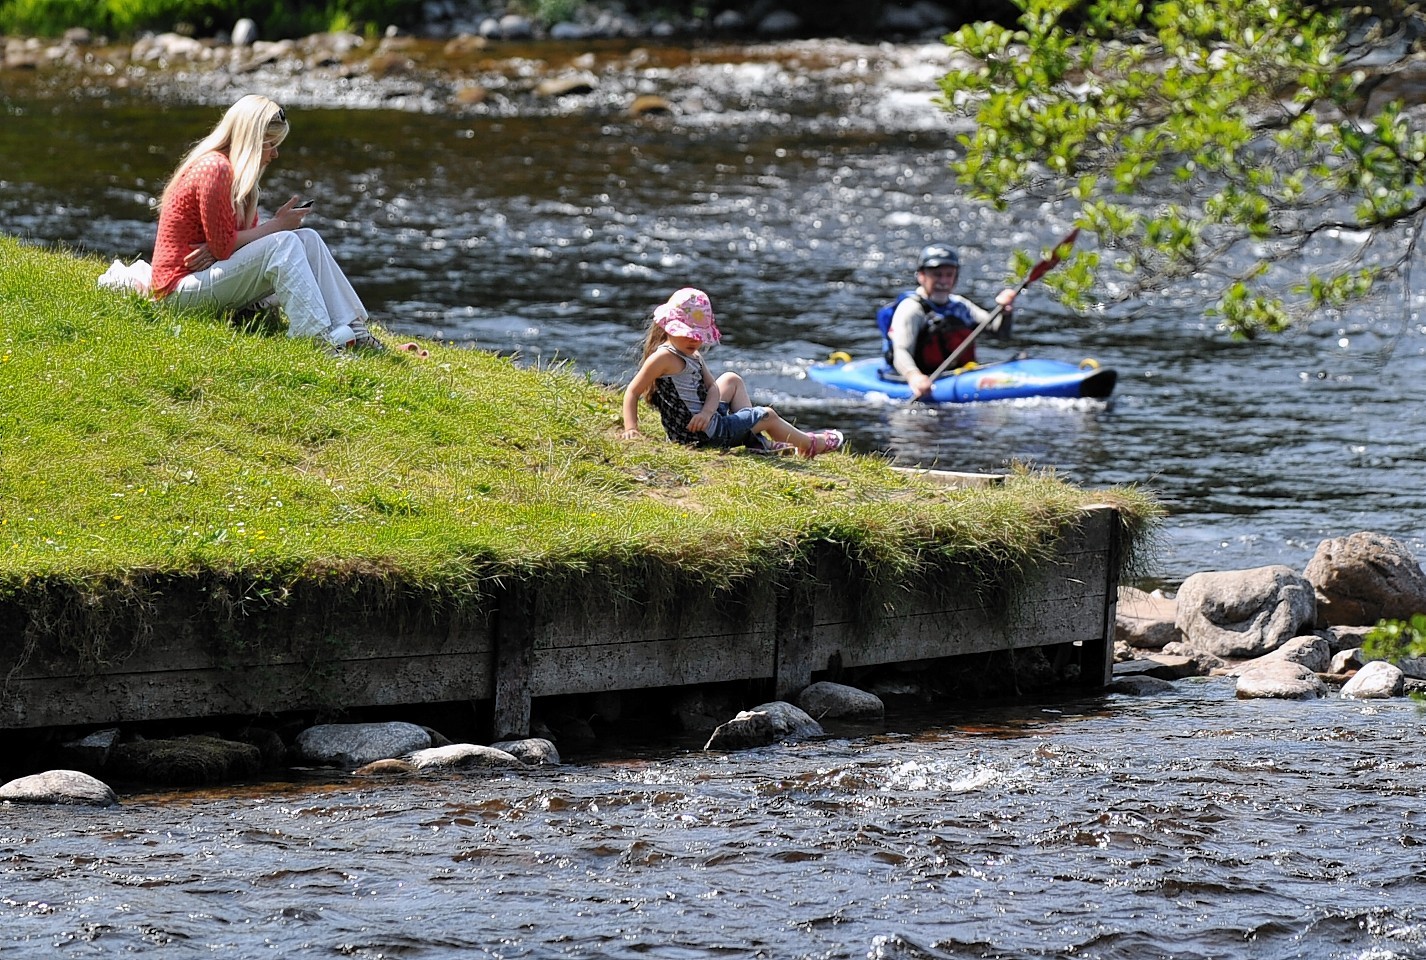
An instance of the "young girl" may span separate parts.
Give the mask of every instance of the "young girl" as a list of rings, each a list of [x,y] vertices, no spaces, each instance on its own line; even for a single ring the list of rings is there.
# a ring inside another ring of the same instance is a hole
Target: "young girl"
[[[656,308],[645,340],[642,365],[627,388],[623,403],[624,439],[638,438],[638,402],[645,397],[658,411],[669,439],[690,445],[728,448],[743,445],[759,449],[786,449],[789,445],[808,458],[843,447],[844,435],[836,430],[802,432],[782,418],[770,407],[752,405],[744,382],[738,374],[729,371],[715,380],[699,352],[701,346],[717,344],[721,339],[707,294],[687,286],[674,293],[667,302]],[[760,438],[764,433],[774,442],[770,445]]]
[[[384,349],[366,326],[368,313],[318,233],[301,225],[308,211],[292,196],[268,221],[258,222],[259,180],[289,131],[285,112],[273,100],[252,94],[236,101],[209,135],[195,145],[177,166],[162,195],[152,271],[153,296],[185,307],[240,308],[274,296],[288,318],[290,335],[324,338],[334,349]]]

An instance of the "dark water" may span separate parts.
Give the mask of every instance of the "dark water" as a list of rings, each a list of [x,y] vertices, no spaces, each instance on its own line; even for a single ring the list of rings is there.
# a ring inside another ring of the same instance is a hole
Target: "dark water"
[[[0,807],[0,954],[18,956],[833,958],[1426,958],[1422,717],[1411,705],[1237,703],[1223,680],[1145,702],[1113,697],[894,723],[894,731],[724,757],[676,749],[634,760],[578,763],[553,771],[404,784],[271,785],[216,795],[130,796],[113,812]],[[830,393],[804,379],[805,365],[834,351],[874,352],[873,309],[909,282],[914,251],[930,239],[951,239],[966,263],[961,289],[989,301],[1015,248],[1041,249],[1066,231],[1071,211],[1046,207],[991,214],[958,196],[943,167],[953,132],[927,102],[939,49],[796,46],[751,62],[661,50],[625,90],[664,92],[681,105],[678,117],[630,120],[616,91],[552,104],[497,99],[485,110],[320,108],[311,89],[248,82],[286,102],[295,127],[267,181],[269,198],[315,196],[320,227],[379,319],[393,331],[572,363],[614,383],[628,377],[648,309],[685,283],[709,290],[727,338],[712,362],[743,372],[758,395],[807,426],[841,425],[858,451],[891,451],[900,462],[981,471],[1031,461],[1087,485],[1147,484],[1171,511],[1154,576],[1174,584],[1196,570],[1305,562],[1322,538],[1373,528],[1421,547],[1426,488],[1423,332],[1415,301],[1251,345],[1231,344],[1202,319],[1199,298],[1143,304],[1140,317],[1070,317],[1032,287],[1022,302],[1015,348],[1071,360],[1092,356],[1121,372],[1114,400],[909,407]],[[178,155],[241,90],[191,83],[165,101],[0,71],[0,221],[7,232],[115,257],[148,254],[154,229],[149,203]]]

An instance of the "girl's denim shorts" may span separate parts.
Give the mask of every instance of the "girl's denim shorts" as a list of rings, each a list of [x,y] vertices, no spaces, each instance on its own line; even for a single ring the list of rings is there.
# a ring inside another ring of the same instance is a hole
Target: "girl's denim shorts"
[[[721,402],[716,415],[710,425],[710,433],[703,445],[727,448],[745,445],[750,442],[758,443],[752,439],[754,426],[773,411],[767,406],[753,406],[731,413],[727,402]]]

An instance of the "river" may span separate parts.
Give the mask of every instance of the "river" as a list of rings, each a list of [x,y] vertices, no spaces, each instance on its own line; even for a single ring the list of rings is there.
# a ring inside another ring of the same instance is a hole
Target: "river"
[[[744,373],[755,395],[806,426],[840,425],[856,450],[954,470],[997,471],[1024,461],[1086,485],[1145,484],[1170,512],[1148,580],[1173,586],[1195,571],[1286,563],[1300,569],[1323,538],[1376,529],[1421,550],[1426,484],[1423,329],[1415,306],[1341,318],[1250,345],[1227,341],[1192,298],[1143,304],[1136,318],[1070,316],[1034,287],[1022,298],[1014,347],[982,346],[982,360],[1018,350],[1073,360],[1091,356],[1121,374],[1113,399],[912,407],[835,394],[806,380],[803,370],[832,351],[875,352],[874,308],[908,285],[917,248],[945,238],[962,251],[962,290],[985,303],[1004,282],[1011,250],[1042,250],[1068,228],[1073,210],[1049,207],[993,213],[959,196],[944,167],[955,132],[928,101],[945,54],[937,47],[858,47],[826,41],[753,52],[601,48],[600,57],[648,60],[626,88],[608,79],[592,95],[545,101],[504,98],[464,111],[401,98],[321,106],[331,93],[297,77],[175,82],[163,95],[0,70],[0,221],[7,232],[112,258],[149,253],[153,198],[177,157],[239,92],[260,88],[286,104],[294,129],[266,180],[269,198],[316,197],[314,217],[379,321],[393,332],[572,364],[614,384],[628,378],[649,308],[686,283],[709,290],[726,338],[711,362]],[[711,757],[684,743],[532,773],[388,785],[325,779],[201,793],[129,794],[115,811],[0,808],[0,944],[16,956],[548,957],[765,958],[1424,958],[1421,716],[1410,703],[1237,703],[1229,681],[1187,682],[1168,697],[981,706],[964,716],[897,711],[884,730],[848,730],[796,747]],[[668,95],[676,114],[632,119],[620,106],[633,91]]]
[[[1426,876],[1418,848],[1426,841],[1426,768],[1420,752],[1422,716],[1411,702],[1236,702],[1229,680],[1184,683],[1174,694],[1151,699],[1109,698],[1015,707],[982,706],[920,727],[903,716],[896,730],[721,756],[690,751],[581,763],[520,775],[490,774],[411,784],[269,784],[208,794],[131,795],[113,810],[0,807],[0,941],[7,956],[534,958],[877,960],[1092,958],[1096,960],[1393,960],[1426,957]]]

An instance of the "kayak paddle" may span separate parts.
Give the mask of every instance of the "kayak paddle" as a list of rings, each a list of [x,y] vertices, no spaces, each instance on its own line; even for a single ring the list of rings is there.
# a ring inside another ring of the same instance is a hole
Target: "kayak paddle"
[[[1076,227],[1067,234],[1053,249],[1049,256],[1035,265],[1015,290],[1016,296],[1030,284],[1037,280],[1059,263],[1076,241],[1080,229]],[[959,344],[955,349],[929,376],[933,381],[939,378],[969,346],[980,333],[1000,316],[1004,310],[1004,304],[997,304],[994,310],[974,328],[968,337]]]

